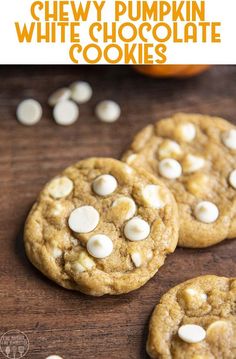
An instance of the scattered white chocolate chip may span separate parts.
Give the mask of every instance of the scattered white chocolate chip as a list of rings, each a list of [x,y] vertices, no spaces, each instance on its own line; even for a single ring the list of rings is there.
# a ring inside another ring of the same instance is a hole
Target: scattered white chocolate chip
[[[196,343],[200,342],[205,339],[206,335],[206,331],[201,326],[193,324],[185,324],[187,325],[182,325],[178,330],[178,336],[184,341],[188,343]]]
[[[29,126],[34,125],[40,121],[42,116],[42,108],[40,104],[40,103],[33,99],[29,99],[22,101],[18,106],[16,111],[16,115],[19,122],[24,125]]]
[[[97,226],[99,222],[100,217],[98,212],[94,207],[90,206],[84,206],[77,208],[71,212],[68,222],[70,229],[78,233],[88,233],[94,230]]]
[[[168,158],[160,161],[159,166],[159,171],[161,175],[162,176],[168,179],[175,179],[181,176],[182,172],[182,168],[179,162],[173,159],[169,158]]]
[[[196,129],[195,125],[189,122],[190,123],[182,123],[177,126],[176,131],[177,138],[178,138],[183,141],[190,142],[196,137]]]
[[[230,149],[236,150],[236,129],[231,129],[228,131],[226,131],[222,133],[222,140],[225,146],[229,148]]]
[[[87,102],[91,99],[93,91],[89,83],[82,81],[78,81],[76,82],[75,82],[70,85],[71,95],[72,100],[73,100],[79,104],[83,104]]]
[[[54,247],[53,249],[52,247],[51,253],[53,257],[54,259],[55,257],[55,259],[60,257],[62,254],[62,250],[60,248]]]
[[[147,185],[143,188],[142,193],[143,198],[147,205],[151,206],[153,208],[159,209],[164,207],[166,203],[165,202],[166,198],[164,191],[162,187],[157,185]]]
[[[77,120],[79,116],[79,109],[77,105],[72,101],[68,100],[64,100],[57,103],[53,111],[53,115],[55,122],[59,125],[66,126],[74,124]]]
[[[73,183],[68,177],[64,176],[55,179],[51,181],[48,187],[49,194],[55,199],[57,199],[62,198],[67,196],[72,192],[73,188]]]
[[[200,289],[196,288],[188,287],[184,289],[182,293],[183,294],[183,298],[185,303],[188,308],[192,308],[196,309],[202,306],[207,300],[207,295],[199,288]]]
[[[150,232],[150,227],[148,223],[142,219],[138,217],[134,217],[126,223],[124,229],[124,233],[126,238],[132,241],[138,241],[146,239],[149,236]]]
[[[106,100],[101,102],[96,106],[95,110],[96,116],[103,122],[111,123],[116,121],[119,119],[121,112],[120,106],[115,102],[110,100]]]
[[[201,157],[190,154],[188,154],[184,159],[182,163],[183,171],[186,173],[191,173],[199,170],[204,167],[205,163],[205,160]]]
[[[116,199],[112,204],[112,208],[119,208],[121,214],[125,213],[124,214],[124,220],[128,220],[134,216],[136,212],[137,208],[135,203],[133,199],[132,198],[123,196]]]
[[[108,174],[104,174],[96,178],[93,182],[92,186],[95,193],[101,196],[105,196],[109,195],[115,191],[117,187],[117,180],[113,176]]]
[[[160,145],[158,149],[158,154],[160,159],[169,158],[178,158],[182,155],[182,151],[180,146],[177,142],[170,140],[166,139],[168,140],[164,140]]]
[[[63,359],[63,358],[57,355],[51,355],[46,358],[47,359]]]
[[[73,270],[78,273],[82,273],[86,271],[84,270],[86,270],[84,266],[82,266],[79,262],[75,262],[73,265]]]
[[[214,203],[207,201],[203,201],[199,203],[198,203],[194,209],[194,212],[196,219],[204,223],[212,223],[216,221],[219,215],[219,211],[217,207]]]
[[[140,253],[138,252],[134,252],[131,254],[131,258],[134,264],[137,268],[141,266],[142,264],[142,258]]]
[[[235,189],[236,189],[236,169],[232,171],[229,176],[229,182],[231,186]]]
[[[71,94],[71,90],[65,87],[60,89],[59,89],[52,93],[49,98],[48,100],[48,104],[53,107],[59,102],[61,101],[68,100],[70,98]]]
[[[126,163],[130,165],[136,160],[137,156],[136,154],[133,154],[129,155],[126,159]]]
[[[87,243],[87,249],[88,251],[93,257],[101,259],[107,257],[112,253],[113,249],[113,243],[111,239],[107,236],[102,234],[98,234],[91,237],[90,238]]]

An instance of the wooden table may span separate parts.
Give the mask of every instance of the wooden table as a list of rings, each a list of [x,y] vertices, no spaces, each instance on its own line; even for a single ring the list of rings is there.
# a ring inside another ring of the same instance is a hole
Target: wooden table
[[[26,216],[39,191],[46,181],[70,164],[82,158],[90,156],[112,156],[118,159],[136,132],[148,123],[178,111],[196,112],[222,116],[230,121],[236,121],[236,67],[228,66],[215,67],[199,77],[185,80],[160,80],[147,78],[135,73],[130,66],[109,66],[21,67],[0,67],[0,242],[0,300],[0,314],[1,334],[13,328],[23,331],[29,338],[30,348],[26,358],[35,359],[43,359],[51,354],[59,354],[65,359],[146,359],[145,346],[149,317],[160,296],[173,286],[189,278],[209,273],[228,276],[236,276],[236,241],[228,240],[211,248],[200,250],[177,249],[175,253],[169,256],[159,273],[142,288],[130,294],[114,297],[92,298],[82,294],[65,290],[48,280],[35,269],[25,257],[22,238],[22,232]],[[51,111],[47,104],[48,95],[55,89],[69,84],[79,78],[88,81],[93,85],[94,93],[92,101],[80,107],[80,120],[71,127],[65,128],[57,126],[52,120]],[[29,97],[37,98],[42,104],[44,109],[43,120],[37,125],[28,129],[15,121],[15,109],[20,100]],[[118,100],[122,108],[122,118],[116,124],[102,124],[93,116],[94,106],[98,101],[107,98]]]

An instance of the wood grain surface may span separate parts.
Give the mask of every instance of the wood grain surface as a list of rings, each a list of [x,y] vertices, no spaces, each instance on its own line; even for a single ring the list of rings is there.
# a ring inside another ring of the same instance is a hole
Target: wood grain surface
[[[27,334],[31,347],[25,358],[36,359],[43,359],[52,354],[60,355],[65,359],[146,359],[145,342],[147,337],[148,323],[151,313],[160,296],[173,286],[187,279],[204,274],[216,274],[224,276],[236,276],[236,240],[228,240],[211,248],[200,250],[177,249],[175,253],[169,256],[165,264],[153,279],[140,289],[129,294],[115,297],[92,298],[76,292],[64,290],[47,279],[32,267],[25,256],[22,237],[23,226],[28,212],[42,186],[53,176],[72,163],[87,156],[111,156],[118,158],[127,147],[135,133],[148,123],[178,111],[194,112],[221,116],[236,123],[236,66],[222,66],[214,67],[200,77],[184,80],[162,80],[147,78],[134,72],[132,68],[127,66],[67,66],[21,67],[0,67],[0,259],[0,314],[1,334],[13,328],[20,330]],[[67,85],[78,79],[89,81],[93,85],[94,95],[90,103],[80,106],[80,120],[74,125],[67,128],[57,126],[52,120],[51,111],[47,104],[48,95],[58,87]],[[20,100],[30,97],[36,98],[42,103],[44,111],[43,120],[37,125],[28,129],[15,121],[15,109]],[[94,117],[94,106],[98,101],[107,98],[115,99],[122,106],[122,118],[115,124],[102,124]],[[4,357],[0,352],[0,359]]]

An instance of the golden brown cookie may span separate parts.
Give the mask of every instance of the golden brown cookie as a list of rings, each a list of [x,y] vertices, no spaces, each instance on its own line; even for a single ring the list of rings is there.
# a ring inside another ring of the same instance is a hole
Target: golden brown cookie
[[[180,236],[178,244],[185,247],[207,247],[228,238],[234,238],[236,234],[236,127],[221,118],[190,114],[179,113],[170,118],[166,118],[146,127],[137,134],[128,150],[122,158],[125,162],[138,168],[143,168],[162,179],[171,190],[178,204],[180,216]]]
[[[156,307],[151,318],[149,328],[149,334],[147,344],[147,351],[151,358],[166,359],[235,359],[236,357],[236,294],[236,278],[232,279],[211,275],[207,275],[192,279],[178,285],[170,290],[161,298],[160,302]]]
[[[178,215],[177,206],[171,193],[162,182],[143,170],[139,171],[122,162],[108,158],[91,158],[82,161],[68,168],[61,174],[48,183],[41,192],[28,217],[25,227],[25,247],[29,260],[44,274],[65,288],[78,290],[91,295],[100,296],[106,294],[119,294],[128,292],[138,288],[147,282],[158,270],[163,265],[166,255],[174,251],[178,238]]]

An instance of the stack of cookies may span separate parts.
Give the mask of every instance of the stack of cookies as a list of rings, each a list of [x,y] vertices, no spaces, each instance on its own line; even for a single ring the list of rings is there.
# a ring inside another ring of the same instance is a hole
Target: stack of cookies
[[[124,155],[121,161],[109,158],[92,158],[83,160],[70,167],[47,184],[40,194],[28,217],[25,228],[25,248],[30,261],[44,274],[65,288],[77,290],[95,296],[126,293],[141,287],[154,275],[163,264],[167,255],[175,250],[178,241],[179,246],[196,248],[207,247],[228,238],[236,237],[236,127],[222,119],[199,115],[177,114],[171,118],[167,118],[145,128],[135,137],[129,149]],[[236,336],[236,321],[234,309],[236,298],[236,280],[206,276],[179,285],[164,296],[154,312],[151,322],[147,348],[151,358],[236,358],[236,351],[233,342]],[[219,338],[222,331],[226,334]]]

